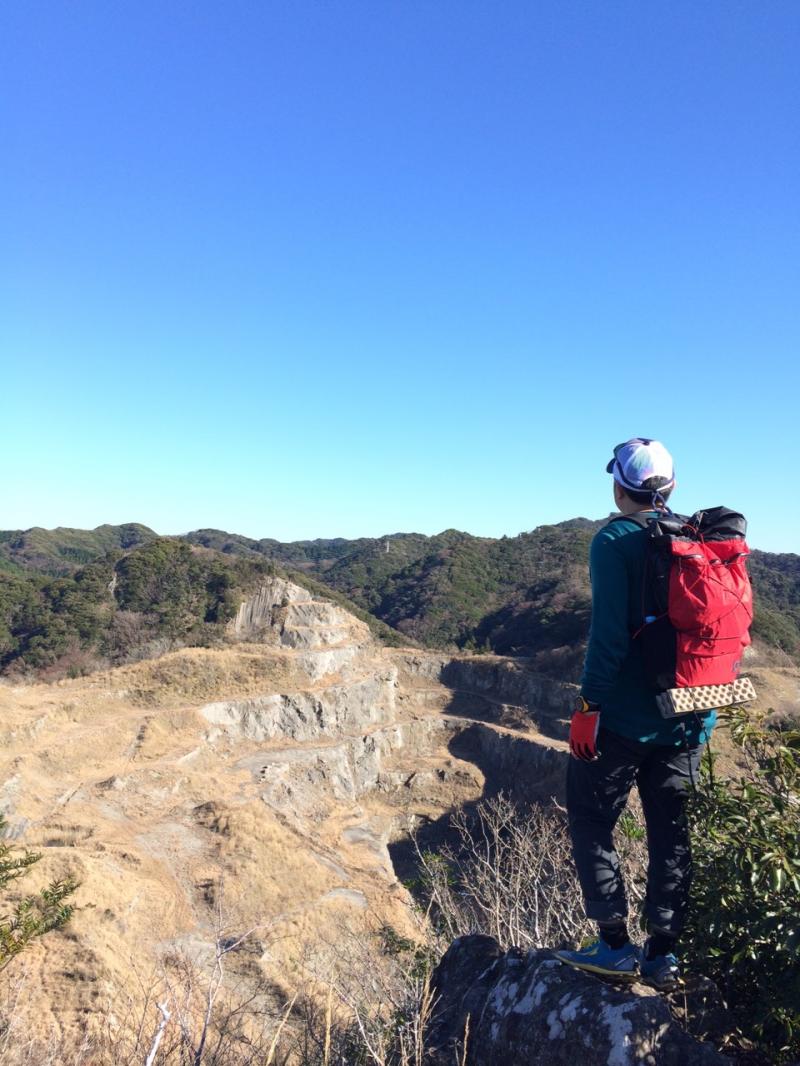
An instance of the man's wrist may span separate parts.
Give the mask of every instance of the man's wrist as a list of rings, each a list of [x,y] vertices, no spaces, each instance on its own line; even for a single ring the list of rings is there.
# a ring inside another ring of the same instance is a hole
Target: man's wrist
[[[574,710],[577,713],[586,713],[584,714],[597,713],[600,711],[600,704],[588,700],[581,694],[575,697]]]

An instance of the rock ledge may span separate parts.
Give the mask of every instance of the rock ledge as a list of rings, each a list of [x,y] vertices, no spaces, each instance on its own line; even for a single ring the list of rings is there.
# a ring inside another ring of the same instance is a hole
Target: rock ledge
[[[557,1066],[634,1066],[722,1066],[731,1061],[689,1034],[674,1021],[664,997],[643,985],[619,987],[559,963],[549,951],[502,952],[494,938],[476,935],[460,938],[451,945],[433,975],[435,1007],[427,1041],[437,1063],[453,1063],[453,1050],[461,1048],[469,1017],[466,1066],[527,1066],[534,1062]],[[454,1061],[462,1062],[460,1049]]]

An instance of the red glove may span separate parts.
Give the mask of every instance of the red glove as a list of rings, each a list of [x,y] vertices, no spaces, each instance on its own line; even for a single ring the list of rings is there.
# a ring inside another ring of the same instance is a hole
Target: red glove
[[[570,750],[573,757],[586,761],[591,761],[598,757],[596,743],[599,726],[600,710],[598,705],[589,703],[582,697],[578,697],[581,707],[572,715],[569,738]]]

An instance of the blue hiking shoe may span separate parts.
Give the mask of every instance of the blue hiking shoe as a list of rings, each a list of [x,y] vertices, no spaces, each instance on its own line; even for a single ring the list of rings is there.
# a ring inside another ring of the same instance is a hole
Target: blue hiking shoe
[[[658,955],[650,961],[646,959],[643,951],[639,963],[642,980],[660,991],[670,991],[678,987],[681,982],[681,976],[679,962],[674,954]]]
[[[594,942],[578,950],[558,950],[553,953],[556,958],[565,963],[576,968],[604,976],[626,981],[634,981],[638,977],[639,967],[639,950],[631,941],[616,950],[608,946],[601,938]]]

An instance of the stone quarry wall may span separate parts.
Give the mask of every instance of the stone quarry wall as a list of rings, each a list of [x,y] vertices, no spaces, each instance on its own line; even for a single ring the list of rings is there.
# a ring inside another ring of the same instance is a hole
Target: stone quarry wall
[[[562,720],[572,712],[567,710],[578,687],[572,684],[558,681],[530,671],[525,661],[493,656],[456,656],[433,653],[400,652],[399,656],[412,674],[440,681],[449,688],[489,696],[494,700],[527,708],[533,721],[544,719]]]
[[[47,687],[8,686],[2,693],[5,744],[0,754],[1,801],[13,825],[25,827],[25,843],[42,851],[41,877],[75,875],[81,883],[71,936],[46,938],[28,956],[35,966],[30,985],[32,1017],[63,1034],[104,1025],[104,1009],[90,989],[137,987],[129,960],[155,967],[164,954],[189,945],[199,959],[214,956],[214,891],[224,872],[227,904],[247,927],[266,917],[277,924],[272,951],[253,961],[255,980],[282,981],[298,955],[362,911],[413,937],[410,900],[400,878],[409,825],[441,844],[452,812],[502,788],[528,799],[557,795],[567,756],[565,742],[570,687],[531,673],[523,663],[492,656],[461,656],[385,648],[373,641],[366,626],[337,606],[275,577],[242,605],[231,625],[231,647],[179,650],[162,658]],[[444,983],[459,1025],[470,993],[475,1003],[474,1025],[487,1055],[471,1053],[470,1063],[596,1062],[572,1042],[573,1059],[534,1056],[532,1035],[516,1038],[516,1025],[533,1029],[510,989],[529,972],[512,960],[486,983],[454,975]],[[581,1015],[582,1006],[553,986],[541,1034]],[[530,975],[529,990],[556,979],[542,958]],[[627,1009],[602,1000],[624,1029]],[[513,1059],[521,1047],[534,1057]]]
[[[460,729],[449,743],[452,754],[475,765],[482,771],[485,781],[485,793],[489,795],[502,791],[516,800],[530,802],[555,798],[560,801],[564,798],[567,752],[561,747],[546,744],[536,738],[497,728],[482,722],[473,722]]]
[[[296,742],[312,741],[323,736],[334,737],[348,731],[361,731],[382,722],[390,722],[394,718],[397,683],[396,671],[389,669],[345,682],[293,693],[274,693],[237,700],[218,701],[205,705],[200,712],[208,722],[225,730],[233,737],[262,741],[278,738]]]
[[[266,641],[290,648],[316,648],[350,644],[365,645],[372,642],[368,626],[334,603],[315,597],[301,586],[274,576],[263,583],[257,593],[243,602],[229,625],[229,632],[238,639]]]

